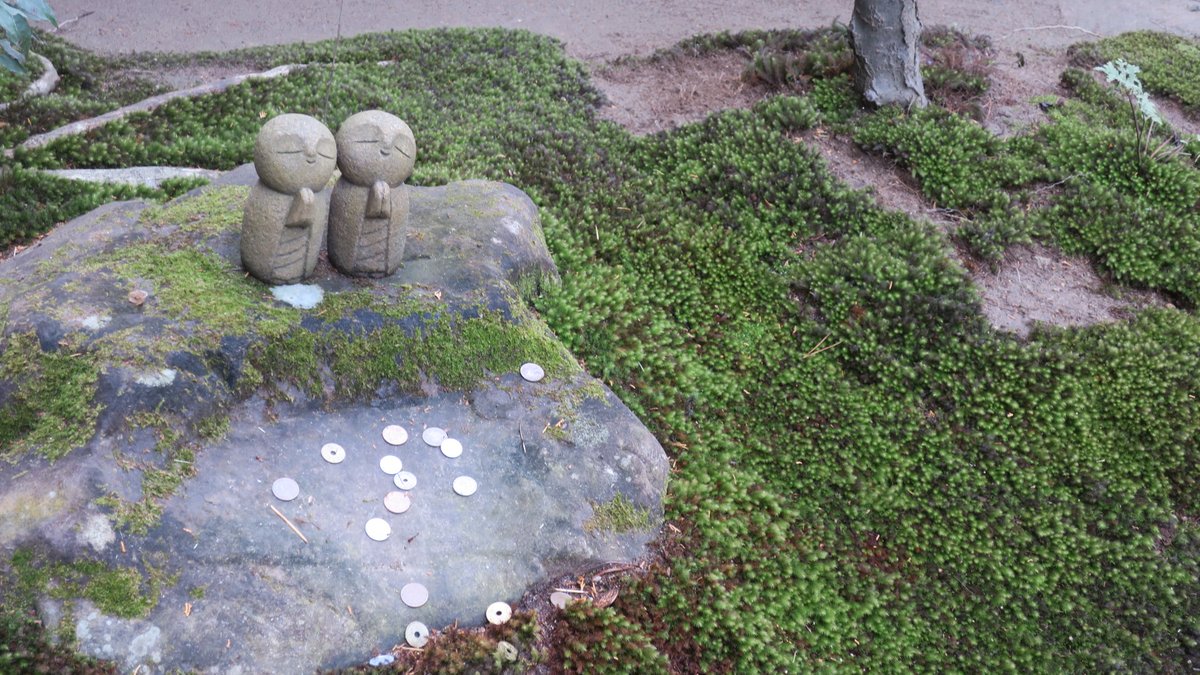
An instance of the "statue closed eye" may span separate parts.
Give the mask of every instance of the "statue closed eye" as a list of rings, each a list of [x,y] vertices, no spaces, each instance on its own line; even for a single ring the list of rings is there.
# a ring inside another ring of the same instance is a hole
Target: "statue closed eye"
[[[329,194],[325,189],[336,165],[337,147],[333,135],[324,124],[307,115],[285,114],[269,120],[260,131],[255,143],[254,162],[260,179],[252,189],[244,212],[241,245],[243,267],[258,279],[271,284],[297,283],[313,273],[326,230]]]
[[[403,184],[411,174],[415,163],[416,145],[411,129],[400,118],[382,111],[374,110],[359,113],[346,119],[337,133],[338,165],[343,175],[334,188],[330,208],[329,256],[332,264],[347,275],[379,277],[394,273],[402,260],[410,200]]]

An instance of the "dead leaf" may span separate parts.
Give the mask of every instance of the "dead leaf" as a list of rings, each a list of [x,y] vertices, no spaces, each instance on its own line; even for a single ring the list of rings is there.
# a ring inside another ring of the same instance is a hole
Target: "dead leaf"
[[[595,601],[596,606],[600,608],[604,608],[613,604],[619,595],[619,590],[614,587],[597,597]]]

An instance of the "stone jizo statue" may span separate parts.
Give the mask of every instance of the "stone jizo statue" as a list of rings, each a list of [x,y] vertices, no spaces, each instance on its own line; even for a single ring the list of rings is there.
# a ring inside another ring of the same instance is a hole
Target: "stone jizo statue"
[[[254,153],[254,163],[260,180],[251,190],[244,212],[241,240],[242,265],[254,276],[267,284],[294,284],[313,274],[326,233],[329,208],[329,191],[325,189],[331,179],[337,160],[337,144],[331,131],[314,117],[298,114],[282,114],[268,121],[257,136]]]
[[[412,130],[399,118],[385,111],[373,110],[358,113],[346,119],[337,132],[338,165],[342,175],[333,190],[330,208],[328,249],[330,262],[343,273],[351,276],[381,277],[393,274],[400,266],[404,250],[409,209],[409,195],[403,183],[412,174],[416,155],[416,145]]]

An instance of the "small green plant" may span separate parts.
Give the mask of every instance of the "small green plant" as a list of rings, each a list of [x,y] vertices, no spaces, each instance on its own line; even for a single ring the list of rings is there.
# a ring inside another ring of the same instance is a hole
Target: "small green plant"
[[[591,532],[603,532],[622,533],[637,530],[645,530],[650,528],[650,514],[648,510],[640,508],[622,494],[618,492],[610,501],[602,504],[593,504],[593,517],[584,523],[584,530]]]
[[[32,31],[29,23],[30,19],[48,21],[57,27],[57,22],[53,11],[45,0],[3,0],[0,4],[0,66],[13,73],[22,74],[26,72],[25,63],[27,59],[32,39]]]
[[[1171,138],[1166,138],[1150,151],[1154,127],[1163,125],[1163,121],[1155,105],[1143,88],[1138,75],[1141,71],[1139,67],[1122,59],[1118,59],[1093,68],[1105,75],[1109,83],[1116,82],[1127,98],[1135,130],[1138,156],[1152,160],[1178,153],[1178,149],[1171,145]]]

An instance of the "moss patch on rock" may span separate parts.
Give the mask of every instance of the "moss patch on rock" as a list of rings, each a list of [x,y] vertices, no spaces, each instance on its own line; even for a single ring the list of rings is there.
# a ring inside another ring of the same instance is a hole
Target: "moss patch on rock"
[[[13,382],[16,388],[0,407],[0,455],[10,459],[34,448],[42,456],[52,461],[62,458],[73,449],[81,446],[92,437],[100,407],[95,402],[95,388],[101,369],[94,355],[74,350],[74,345],[67,344],[54,351],[43,351],[36,336],[32,334],[10,335],[0,355],[0,377]]]

